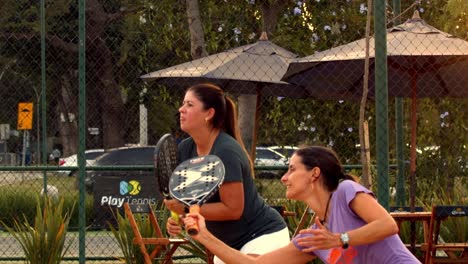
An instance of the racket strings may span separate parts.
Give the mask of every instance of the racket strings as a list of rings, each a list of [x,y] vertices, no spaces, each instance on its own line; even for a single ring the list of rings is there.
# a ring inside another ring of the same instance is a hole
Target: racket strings
[[[199,168],[193,168],[185,167],[175,172],[180,177],[177,177],[177,186],[175,190],[182,194],[186,193],[188,189],[193,188],[197,186],[199,189],[202,185],[204,187],[200,188],[206,191],[212,188],[215,183],[217,182],[219,177],[216,176],[216,170],[217,162],[210,162]]]
[[[157,178],[159,185],[160,190],[163,196],[170,198],[169,182],[172,174],[177,165],[177,146],[175,142],[172,137],[168,136],[163,139],[156,155],[156,159],[155,163],[157,172],[158,173]]]

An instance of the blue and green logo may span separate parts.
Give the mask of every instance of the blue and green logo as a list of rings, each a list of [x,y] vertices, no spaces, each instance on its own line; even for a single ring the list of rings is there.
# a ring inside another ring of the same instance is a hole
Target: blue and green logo
[[[138,181],[132,180],[128,182],[124,181],[121,181],[120,184],[120,194],[123,195],[128,195],[126,194],[133,195],[137,195],[140,193],[141,189],[141,185]]]

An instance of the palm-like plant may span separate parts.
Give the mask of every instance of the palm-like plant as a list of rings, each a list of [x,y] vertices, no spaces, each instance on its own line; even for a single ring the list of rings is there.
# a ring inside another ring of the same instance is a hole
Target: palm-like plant
[[[24,215],[24,221],[15,220],[12,228],[2,222],[2,224],[9,233],[16,239],[23,249],[27,262],[33,264],[56,264],[60,263],[71,244],[65,245],[66,234],[70,218],[70,213],[63,210],[64,199],[58,200],[52,199],[45,196],[41,203],[41,198],[37,197],[36,215],[32,226]]]

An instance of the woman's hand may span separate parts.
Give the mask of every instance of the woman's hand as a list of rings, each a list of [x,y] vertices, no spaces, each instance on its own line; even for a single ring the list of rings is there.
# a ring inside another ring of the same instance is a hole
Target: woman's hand
[[[206,230],[206,226],[205,219],[201,214],[197,213],[190,213],[186,215],[186,216],[183,220],[184,224],[186,228],[194,225],[198,225],[199,231],[197,234],[192,236],[193,238],[197,239],[198,235]]]
[[[315,218],[315,223],[318,228],[316,229],[305,229],[300,231],[300,234],[310,234],[297,239],[297,244],[305,248],[301,252],[312,252],[316,250],[320,250],[333,248],[342,246],[340,238],[340,234],[331,232],[324,226],[320,222],[318,217]]]
[[[179,224],[174,218],[171,217],[167,219],[166,225],[166,229],[168,233],[172,236],[177,236],[182,233],[182,228]]]
[[[167,208],[171,211],[174,212],[179,215],[183,215],[185,213],[184,210],[185,208],[184,204],[181,203],[176,200],[172,199],[169,200],[165,199],[164,198],[164,203]]]

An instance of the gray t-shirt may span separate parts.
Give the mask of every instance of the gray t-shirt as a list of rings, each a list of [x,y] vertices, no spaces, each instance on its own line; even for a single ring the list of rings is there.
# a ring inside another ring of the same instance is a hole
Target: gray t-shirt
[[[268,205],[258,193],[252,178],[249,161],[244,151],[234,138],[222,131],[215,141],[211,150],[210,154],[219,156],[224,164],[226,173],[224,182],[242,182],[244,190],[244,210],[240,220],[220,221],[206,221],[207,228],[218,238],[230,246],[236,249],[240,249],[245,243],[262,235],[272,233],[280,230],[286,228],[286,223],[279,213]],[[197,156],[196,146],[192,138],[188,138],[179,143],[179,156],[181,161]],[[220,197],[218,192],[206,202],[210,203],[220,202]]]
[[[391,264],[400,263],[398,264],[421,263],[406,247],[397,234],[395,234],[384,239],[378,242],[366,245],[354,246],[350,246],[346,249],[336,248],[325,250],[317,250],[312,252],[318,257],[326,263],[369,263],[382,264],[386,263]],[[338,233],[346,232],[362,226],[366,224],[349,206],[352,200],[355,198],[356,194],[362,192],[374,195],[371,191],[359,184],[350,180],[344,180],[339,185],[337,189],[333,194],[331,201],[331,210],[328,219],[328,228],[331,232]],[[293,240],[294,245],[300,250],[303,248],[297,244],[296,239],[304,235],[298,235]],[[317,228],[314,223],[310,228],[315,229]]]

